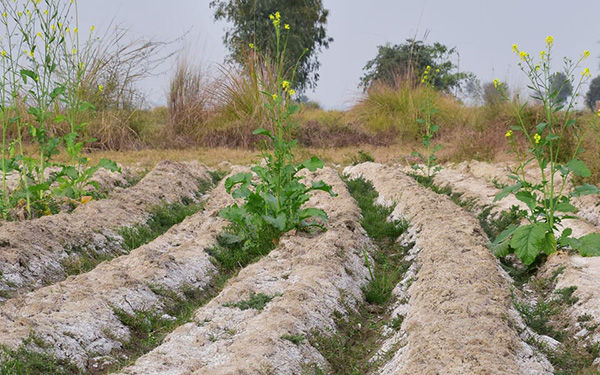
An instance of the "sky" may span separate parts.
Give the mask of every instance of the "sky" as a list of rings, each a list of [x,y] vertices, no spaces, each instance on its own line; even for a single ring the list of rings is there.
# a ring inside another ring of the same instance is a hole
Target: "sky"
[[[324,7],[330,10],[327,29],[334,42],[318,57],[321,63],[320,78],[316,89],[305,94],[327,109],[345,109],[360,98],[361,92],[358,85],[365,63],[376,56],[378,46],[386,43],[397,44],[415,36],[427,43],[439,42],[458,49],[460,70],[473,72],[483,83],[498,78],[512,88],[524,88],[527,80],[517,65],[518,59],[510,50],[514,42],[535,57],[544,46],[545,36],[552,35],[555,41],[554,54],[557,63],[564,56],[576,58],[585,50],[590,50],[592,57],[581,67],[589,67],[593,75],[600,73],[600,21],[600,0],[575,0],[571,2],[552,0],[513,0],[495,1],[473,0],[395,0],[323,0]],[[229,25],[223,22],[214,22],[208,0],[80,0],[79,4],[80,26],[95,25],[97,30],[106,30],[112,23],[128,28],[131,37],[167,41],[184,37],[172,48],[182,48],[190,60],[213,72],[228,53],[222,42],[224,31]],[[175,60],[169,60],[140,84],[150,106],[163,105],[166,101],[169,77],[174,70]]]

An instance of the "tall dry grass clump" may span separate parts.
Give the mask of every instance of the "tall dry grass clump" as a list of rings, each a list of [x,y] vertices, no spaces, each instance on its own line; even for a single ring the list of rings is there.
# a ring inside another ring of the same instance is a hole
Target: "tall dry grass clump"
[[[178,61],[176,69],[170,81],[170,88],[168,96],[168,125],[165,130],[170,147],[184,147],[196,143],[209,117],[211,102],[211,95],[212,91],[210,88],[211,82],[200,66],[191,65],[189,61],[186,57],[180,57]]]

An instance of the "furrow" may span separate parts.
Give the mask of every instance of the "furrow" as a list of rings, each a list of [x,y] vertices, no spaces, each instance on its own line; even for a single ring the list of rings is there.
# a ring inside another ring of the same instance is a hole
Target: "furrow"
[[[551,374],[551,366],[542,358],[537,357],[529,346],[520,339],[510,293],[510,282],[499,266],[497,261],[485,245],[487,240],[477,220],[443,195],[435,194],[395,168],[373,163],[366,163],[344,170],[352,179],[361,177],[371,182],[380,195],[380,203],[397,203],[392,217],[407,219],[411,224],[409,231],[415,244],[411,253],[416,257],[406,279],[395,290],[398,299],[394,314],[405,315],[400,331],[387,339],[382,350],[390,350],[393,357],[379,369],[381,374]]]
[[[216,275],[216,269],[205,250],[215,244],[217,236],[225,224],[218,216],[218,210],[234,202],[221,183],[211,192],[203,210],[189,217],[153,241],[125,255],[103,263],[90,272],[70,277],[63,281],[5,302],[0,312],[0,345],[13,350],[24,345],[25,349],[45,352],[59,359],[64,359],[77,365],[80,369],[98,373],[114,365],[120,360],[127,359],[126,345],[136,340],[130,327],[123,322],[123,316],[135,317],[142,313],[155,313],[166,321],[174,318],[164,314],[174,298],[184,301],[186,292],[192,291],[196,296],[204,292]],[[186,172],[182,165],[175,165],[180,172]],[[162,164],[168,172],[169,165]]]
[[[17,294],[38,288],[62,280],[66,277],[66,264],[86,255],[118,255],[126,253],[118,231],[125,227],[144,224],[149,217],[151,208],[160,204],[196,200],[201,182],[212,181],[207,168],[198,164],[185,164],[162,161],[135,186],[114,193],[110,198],[91,202],[79,207],[69,214],[63,213],[27,221],[5,223],[0,229],[0,301]]]
[[[359,224],[360,211],[341,180],[333,169],[325,169],[312,176],[331,184],[339,196],[333,197],[321,192],[314,195],[307,205],[324,209],[328,213],[327,231],[313,234],[299,233],[284,236],[275,250],[257,262],[245,268],[208,304],[196,311],[193,321],[173,331],[159,347],[139,359],[134,365],[123,370],[120,374],[212,374],[292,374],[313,373],[316,368],[327,369],[327,362],[307,338],[313,331],[323,332],[335,329],[334,316],[336,311],[342,314],[362,299],[361,286],[366,283],[367,272],[361,252],[372,244]],[[243,310],[235,304],[261,294],[272,299],[266,305]]]

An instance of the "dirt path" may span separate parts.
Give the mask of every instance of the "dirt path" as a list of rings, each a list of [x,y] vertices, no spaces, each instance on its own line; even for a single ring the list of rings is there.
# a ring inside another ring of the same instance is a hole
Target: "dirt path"
[[[409,284],[407,299],[398,303],[404,306],[405,317],[400,332],[387,342],[384,347],[401,347],[381,369],[382,374],[548,374],[548,362],[533,355],[533,351],[521,340],[512,320],[512,303],[510,295],[510,282],[503,274],[496,260],[485,245],[487,240],[476,219],[451,202],[448,197],[439,195],[423,187],[396,168],[373,163],[366,163],[344,170],[350,177],[362,177],[372,182],[380,197],[381,203],[397,203],[394,215],[409,219],[416,243],[414,278],[404,284]]]
[[[0,308],[0,345],[16,348],[30,335],[45,343],[43,350],[61,359],[67,359],[83,369],[98,371],[114,362],[114,358],[120,358],[124,343],[132,339],[130,328],[122,323],[115,311],[119,309],[129,315],[144,311],[161,310],[165,303],[165,296],[157,293],[158,289],[182,296],[185,290],[202,291],[210,282],[216,270],[205,250],[213,245],[225,222],[216,215],[221,208],[233,202],[232,198],[225,192],[222,181],[211,193],[204,210],[186,219],[155,240],[125,255],[100,265],[90,272],[69,278],[63,281],[20,297],[8,300]],[[40,350],[33,342],[28,348]],[[179,165],[180,172],[186,171]]]
[[[362,249],[368,249],[371,244],[358,221],[360,212],[335,170],[326,169],[317,173],[315,177],[331,184],[339,196],[334,198],[321,192],[311,198],[309,205],[324,209],[329,216],[326,232],[312,235],[302,234],[284,236],[276,249],[256,263],[247,267],[228,283],[221,293],[205,306],[196,311],[194,321],[179,328],[170,334],[161,346],[139,359],[134,365],[123,370],[121,374],[212,374],[262,374],[295,375],[314,372],[314,366],[327,370],[327,363],[316,348],[305,338],[314,330],[322,332],[335,327],[333,316],[335,311],[343,312],[363,298],[360,288],[366,281],[367,272],[362,256]],[[252,308],[244,310],[230,305],[248,299],[251,293],[268,295],[272,299],[261,309]]]
[[[117,255],[125,253],[118,230],[126,226],[145,223],[149,216],[150,207],[166,202],[172,203],[182,201],[182,199],[195,200],[201,180],[212,181],[207,168],[196,163],[186,165],[166,161],[160,163],[136,185],[113,194],[110,198],[91,202],[79,207],[70,214],[64,213],[28,221],[6,223],[0,227],[0,301],[18,292],[23,292],[41,287],[66,278],[65,262],[89,254],[112,254]]]

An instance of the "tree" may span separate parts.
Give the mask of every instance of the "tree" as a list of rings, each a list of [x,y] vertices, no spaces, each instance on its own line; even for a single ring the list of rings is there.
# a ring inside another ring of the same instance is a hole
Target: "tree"
[[[421,41],[408,38],[404,44],[378,46],[378,52],[375,58],[367,62],[363,69],[365,73],[361,79],[361,86],[366,90],[375,82],[382,83],[393,86],[399,78],[411,82],[418,82],[419,78],[429,65],[436,73],[432,83],[433,87],[442,91],[448,91],[459,86],[466,80],[474,77],[471,73],[457,72],[457,67],[450,59],[457,54],[456,48],[450,48],[438,42],[428,46]]]
[[[324,49],[328,48],[333,39],[328,36],[325,28],[329,11],[323,8],[322,0],[213,0],[208,4],[214,11],[214,20],[225,20],[234,24],[226,31],[223,41],[230,51],[232,60],[244,66],[247,59],[248,47],[251,42],[260,51],[274,57],[276,48],[273,28],[269,19],[269,15],[279,11],[284,23],[290,26],[285,59],[285,69],[292,69],[298,61],[294,85],[296,90],[300,92],[308,88],[314,88],[319,78],[318,70],[320,65],[317,55]]]
[[[600,100],[600,76],[593,78],[590,84],[589,89],[586,95],[585,100],[586,105],[593,111],[596,111],[596,102]]]
[[[549,88],[551,95],[556,95],[551,97],[554,105],[564,105],[568,98],[572,95],[573,89],[572,83],[564,73],[560,72],[556,72],[549,77]]]

